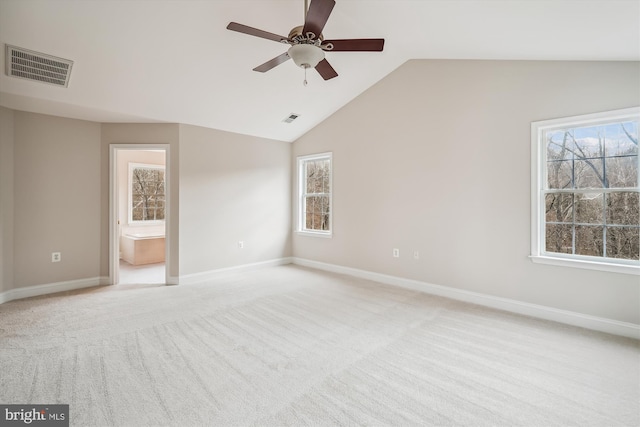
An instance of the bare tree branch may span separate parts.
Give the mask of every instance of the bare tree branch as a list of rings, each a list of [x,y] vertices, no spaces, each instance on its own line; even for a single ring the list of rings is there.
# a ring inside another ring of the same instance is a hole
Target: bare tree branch
[[[602,172],[602,176],[591,160],[587,158],[584,152],[575,139],[575,137],[567,131],[567,132],[573,141],[575,146],[580,152],[580,157],[583,157],[579,160],[585,161],[587,165],[591,168],[603,187],[607,189],[608,185],[606,178],[604,175],[604,169]],[[599,137],[601,156],[604,157],[603,148],[602,146],[603,144],[601,137]]]
[[[633,138],[633,137],[626,129],[623,123],[621,123],[621,126],[624,132],[631,142],[635,144],[637,147],[638,143],[638,138]]]

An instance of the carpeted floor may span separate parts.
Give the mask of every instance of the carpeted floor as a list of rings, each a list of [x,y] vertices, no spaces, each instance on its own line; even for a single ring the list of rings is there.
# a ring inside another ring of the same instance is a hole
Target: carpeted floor
[[[128,263],[121,259],[119,262],[119,284],[161,284],[165,283],[165,262],[160,263],[141,265],[136,266]]]
[[[227,275],[206,284],[173,286],[125,285],[98,288],[0,304],[0,403],[70,403],[71,426],[156,426],[281,426],[285,425],[460,426],[640,426],[640,345],[638,341],[506,313],[354,278],[288,266]]]

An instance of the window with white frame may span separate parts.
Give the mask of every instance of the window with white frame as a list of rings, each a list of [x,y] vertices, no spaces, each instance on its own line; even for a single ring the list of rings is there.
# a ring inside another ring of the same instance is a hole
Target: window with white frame
[[[317,235],[330,236],[332,224],[331,206],[332,200],[331,194],[332,182],[332,153],[327,153],[298,157],[298,224],[297,231]]]
[[[129,163],[129,224],[149,224],[161,222],[165,220],[165,166],[159,165]]]
[[[640,115],[640,107],[532,123],[532,261],[636,274],[640,274],[640,176],[638,140]]]

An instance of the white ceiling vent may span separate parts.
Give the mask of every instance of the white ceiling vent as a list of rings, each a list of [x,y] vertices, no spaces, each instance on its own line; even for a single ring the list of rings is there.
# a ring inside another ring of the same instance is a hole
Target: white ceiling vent
[[[6,75],[51,84],[58,86],[67,87],[72,66],[73,66],[73,61],[68,60],[10,45],[6,45],[5,55]]]
[[[287,123],[291,123],[300,116],[297,114],[291,113],[288,117],[283,120],[283,122]]]

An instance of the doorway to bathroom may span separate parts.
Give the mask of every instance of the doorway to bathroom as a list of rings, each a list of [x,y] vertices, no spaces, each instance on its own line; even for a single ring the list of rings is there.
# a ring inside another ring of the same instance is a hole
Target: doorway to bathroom
[[[167,235],[169,216],[168,201],[169,197],[168,146],[164,144],[110,144],[110,284],[168,284],[167,275],[168,255]]]

